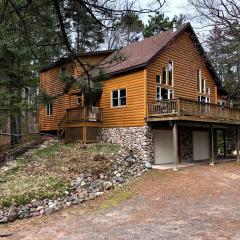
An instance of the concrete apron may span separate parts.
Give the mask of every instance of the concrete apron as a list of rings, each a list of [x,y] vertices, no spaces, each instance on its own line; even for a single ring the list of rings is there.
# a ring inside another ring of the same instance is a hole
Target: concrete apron
[[[201,165],[205,165],[210,164],[210,161],[203,161],[199,162],[189,163],[185,162],[177,163],[177,169],[189,167]],[[154,164],[152,165],[152,169],[163,170],[172,169],[174,168],[174,164],[173,163],[169,163],[167,164]],[[214,161],[215,164],[219,164],[223,162],[227,162],[236,161],[236,159],[218,159]]]

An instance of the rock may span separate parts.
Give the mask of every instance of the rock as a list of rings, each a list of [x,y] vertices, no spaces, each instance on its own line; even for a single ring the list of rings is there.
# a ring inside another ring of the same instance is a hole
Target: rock
[[[105,193],[103,192],[96,192],[95,195],[97,197],[99,197],[103,195]]]
[[[0,219],[0,224],[4,224],[8,223],[8,218],[6,217],[2,217],[4,218]]]
[[[85,193],[81,191],[77,191],[79,192],[77,194],[79,199],[84,199],[85,197]]]
[[[56,209],[51,207],[49,207],[45,212],[46,215],[49,215],[54,213],[55,211],[56,213]]]
[[[16,220],[18,218],[18,214],[16,213],[12,213],[7,216],[8,222],[12,222]]]
[[[66,206],[70,207],[72,204],[71,202],[66,202]]]
[[[145,168],[150,169],[152,169],[152,165],[148,162],[145,162]]]
[[[45,211],[43,208],[42,211],[41,209],[39,213],[41,214],[39,215],[43,215],[45,212]]]
[[[124,180],[123,177],[117,177],[116,181],[121,184],[125,181]]]
[[[36,211],[40,211],[45,208],[42,206],[38,206],[36,210]]]
[[[109,181],[107,181],[103,183],[103,186],[104,190],[107,190],[111,189],[113,184]]]
[[[85,181],[81,181],[80,187],[81,186],[82,187],[86,185],[86,182]]]
[[[93,200],[96,196],[95,193],[90,193],[89,196],[89,200]]]
[[[34,216],[40,216],[40,212],[34,212],[33,211],[32,216],[36,217]]]

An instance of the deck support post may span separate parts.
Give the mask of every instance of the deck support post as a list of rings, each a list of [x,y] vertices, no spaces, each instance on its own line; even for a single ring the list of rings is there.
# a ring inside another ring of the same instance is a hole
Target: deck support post
[[[237,132],[236,143],[237,157],[237,161],[240,161],[239,146],[239,138],[240,136],[239,131],[239,127],[237,124],[237,129],[236,134]]]
[[[208,165],[213,166],[214,166],[214,159],[215,161],[214,157],[215,159],[214,152],[214,133],[212,125],[211,128],[211,157],[210,164]]]
[[[223,129],[223,137],[224,151],[224,158],[228,157],[227,156],[226,147],[226,129]]]
[[[173,170],[176,171],[178,170],[177,165],[178,160],[179,162],[178,147],[178,133],[177,122],[174,122],[173,127],[173,155],[174,159],[173,164],[174,162]]]

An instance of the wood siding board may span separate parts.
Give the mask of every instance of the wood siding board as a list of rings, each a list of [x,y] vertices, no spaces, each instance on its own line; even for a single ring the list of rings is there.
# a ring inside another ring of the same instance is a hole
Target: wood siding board
[[[147,102],[154,102],[156,98],[156,75],[162,73],[162,68],[168,66],[168,61],[172,59],[174,66],[174,97],[176,98],[180,97],[189,99],[197,101],[198,92],[197,89],[196,71],[199,67],[202,72],[202,78],[206,79],[206,83],[210,89],[210,99],[211,103],[217,103],[216,94],[216,84],[210,71],[209,70],[205,61],[198,49],[196,44],[190,37],[188,33],[185,32],[180,36],[157,57],[147,68]]]

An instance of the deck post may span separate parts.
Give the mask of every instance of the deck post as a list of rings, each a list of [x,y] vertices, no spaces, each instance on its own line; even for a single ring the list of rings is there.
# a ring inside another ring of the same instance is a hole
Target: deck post
[[[173,171],[177,171],[178,170],[177,165],[178,160],[179,162],[179,157],[178,152],[179,154],[178,147],[178,133],[177,122],[174,122],[173,129],[173,154],[174,160],[173,158],[174,162],[173,160],[174,165],[173,167]]]
[[[224,158],[228,157],[227,156],[226,147],[226,129],[223,129],[223,136],[224,150]]]
[[[237,157],[237,161],[240,161],[239,147],[239,134],[240,136],[239,131],[239,127],[237,124],[237,134],[236,143]]]
[[[211,128],[211,157],[210,164],[208,165],[213,166],[214,166],[214,159],[215,161],[214,157],[215,159],[214,152],[214,133],[212,125]]]

